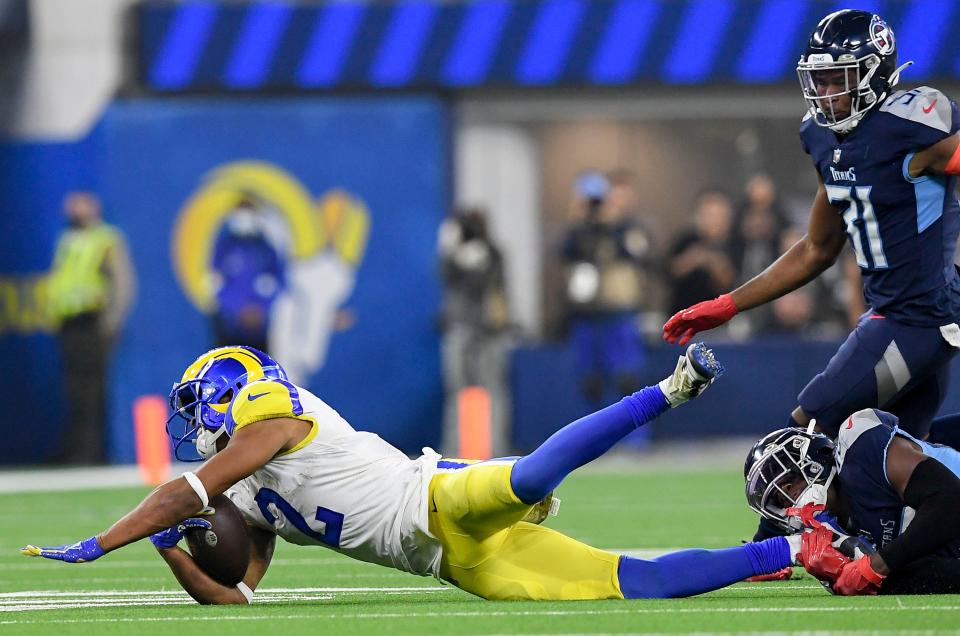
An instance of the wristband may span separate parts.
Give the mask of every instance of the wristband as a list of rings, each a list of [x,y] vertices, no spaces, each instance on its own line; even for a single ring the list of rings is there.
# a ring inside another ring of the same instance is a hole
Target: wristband
[[[241,581],[236,585],[236,589],[238,589],[245,598],[248,604],[252,603],[254,593],[245,583]]]
[[[185,478],[187,482],[200,499],[203,509],[209,505],[209,498],[204,486],[194,472],[186,472],[181,475]]]

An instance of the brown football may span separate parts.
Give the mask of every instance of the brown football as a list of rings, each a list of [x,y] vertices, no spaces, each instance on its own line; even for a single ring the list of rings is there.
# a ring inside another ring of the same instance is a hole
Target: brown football
[[[239,511],[226,495],[220,494],[209,501],[210,514],[196,515],[210,522],[212,526],[209,530],[201,528],[189,528],[183,533],[191,555],[202,570],[218,582],[226,586],[234,586],[242,580],[249,564],[250,540],[245,523]]]

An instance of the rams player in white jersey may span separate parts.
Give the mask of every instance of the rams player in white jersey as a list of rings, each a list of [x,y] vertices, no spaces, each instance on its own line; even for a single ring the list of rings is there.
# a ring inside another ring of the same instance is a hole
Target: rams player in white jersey
[[[46,548],[27,545],[24,554],[75,563],[91,561],[134,541],[149,537],[188,593],[201,603],[248,603],[268,568],[277,536],[296,544],[325,546],[351,557],[419,575],[431,575],[484,598],[565,600],[680,597],[701,593],[756,575],[777,571],[792,563],[800,542],[782,537],[722,550],[685,550],[648,561],[597,549],[540,525],[553,490],[569,472],[603,454],[624,436],[662,413],[696,396],[723,371],[710,350],[700,343],[690,347],[670,377],[561,429],[529,456],[475,463],[441,458],[430,450],[414,461],[374,434],[355,430],[336,411],[308,391],[289,382],[281,366],[262,352],[246,347],[218,348],[204,354],[189,366],[170,394],[174,416],[186,421],[186,434],[174,437],[194,444],[206,461],[195,473],[189,472],[156,488],[141,504],[102,533],[71,545]],[[203,523],[193,517],[213,496],[226,492],[245,518],[252,541],[250,566],[238,587],[226,587],[211,579],[178,544],[183,526]]]

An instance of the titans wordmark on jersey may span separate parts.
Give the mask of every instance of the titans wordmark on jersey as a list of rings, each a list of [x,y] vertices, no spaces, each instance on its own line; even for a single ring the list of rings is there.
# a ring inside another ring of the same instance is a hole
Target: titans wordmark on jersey
[[[865,409],[854,414],[840,426],[836,451],[839,468],[837,479],[841,489],[848,499],[857,530],[879,549],[887,545],[906,530],[913,518],[915,511],[904,503],[887,478],[886,463],[887,449],[895,436],[900,436],[916,444],[924,454],[939,461],[956,474],[960,475],[960,452],[948,447],[917,440],[898,428],[898,417],[877,409]],[[956,540],[941,550],[938,555],[960,558],[960,540]]]
[[[237,505],[248,524],[270,531],[295,544],[325,546],[357,559],[423,575],[437,575],[442,547],[428,531],[427,493],[439,456],[428,454],[414,461],[373,433],[356,431],[334,409],[306,390],[281,380],[259,380],[242,387],[229,406],[228,417],[236,429],[257,422],[286,416],[312,422],[312,432],[293,449],[277,457],[227,490],[227,495]]]
[[[907,168],[914,154],[957,132],[960,122],[956,104],[935,88],[921,87],[907,91],[897,91],[865,116],[854,130],[843,137],[814,123],[808,114],[801,125],[800,136],[805,151],[810,155],[826,187],[828,198],[841,211],[847,235],[863,275],[865,298],[874,311],[912,326],[940,326],[960,319],[960,282],[954,264],[954,253],[960,226],[960,207],[954,194],[955,177],[911,176]]]

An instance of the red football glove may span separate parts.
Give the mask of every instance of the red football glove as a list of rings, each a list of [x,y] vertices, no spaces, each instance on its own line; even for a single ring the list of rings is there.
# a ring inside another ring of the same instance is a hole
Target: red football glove
[[[779,581],[790,580],[793,574],[793,568],[789,566],[775,572],[766,574],[756,575],[747,578],[742,582],[760,582]]]
[[[687,344],[697,332],[712,329],[728,321],[738,313],[738,309],[733,302],[730,294],[723,294],[715,299],[698,303],[675,314],[666,322],[663,328],[663,338],[670,343]]]
[[[838,551],[832,544],[834,534],[832,530],[826,526],[821,526],[803,534],[801,541],[801,549],[799,560],[806,570],[808,572],[819,580],[832,583],[838,579],[844,567],[850,564],[851,560]]]
[[[833,586],[833,590],[839,595],[877,595],[883,580],[887,577],[876,572],[872,567],[869,556],[865,556],[845,565],[842,569]]]
[[[801,508],[794,507],[788,508],[785,513],[788,517],[792,516],[796,516],[800,517],[801,522],[805,528],[817,528],[824,525],[814,517],[825,510],[825,505],[821,504],[807,503]]]

